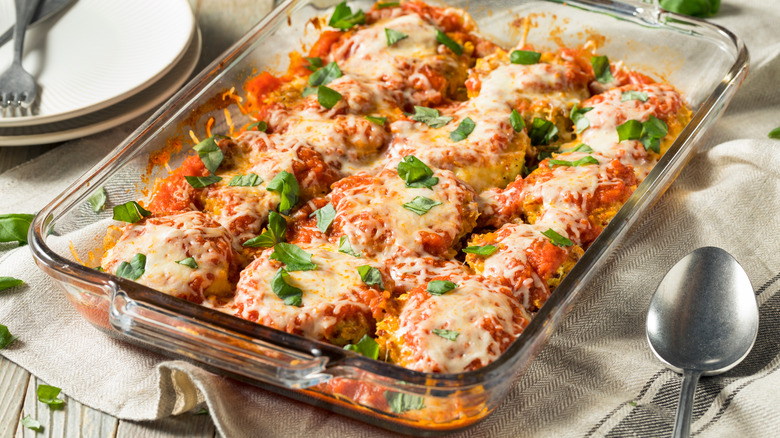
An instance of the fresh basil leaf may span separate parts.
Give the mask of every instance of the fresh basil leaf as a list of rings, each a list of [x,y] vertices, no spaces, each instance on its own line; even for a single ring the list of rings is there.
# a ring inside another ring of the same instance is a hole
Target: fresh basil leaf
[[[246,130],[254,130],[252,129],[262,132],[266,132],[268,127],[267,122],[263,121],[256,121],[248,126]]]
[[[4,349],[12,343],[18,338],[13,336],[12,336],[7,326],[0,324],[0,349]]]
[[[565,152],[583,152],[592,153],[593,149],[588,145],[584,143],[581,143],[572,149],[564,151]]]
[[[621,94],[621,102],[624,102],[632,100],[638,100],[642,102],[646,102],[649,98],[647,94],[648,93],[631,90],[625,91]]]
[[[320,68],[323,67],[323,62],[321,58],[317,57],[307,57],[305,58],[309,63],[309,65],[305,67],[311,71],[315,71]]]
[[[264,180],[254,173],[250,173],[245,175],[234,175],[228,183],[228,186],[253,187],[259,185],[264,181]]]
[[[269,258],[280,262],[286,265],[286,270],[291,272],[294,271],[305,271],[317,269],[317,264],[312,262],[312,255],[306,252],[296,245],[288,243],[280,242],[274,246],[274,250]]]
[[[338,251],[352,256],[358,258],[359,258],[363,255],[355,251],[352,247],[349,241],[347,236],[341,236],[339,240],[339,244]]]
[[[0,277],[0,291],[12,288],[18,286],[23,285],[25,281],[11,277]]]
[[[768,138],[775,139],[780,139],[780,127],[778,127],[769,132],[768,137]]]
[[[540,59],[542,54],[538,52],[522,50],[513,50],[510,55],[510,62],[514,64],[526,65],[530,65],[538,63]]]
[[[594,73],[596,80],[601,83],[609,83],[615,80],[610,70],[610,65],[607,56],[591,56],[591,63]]]
[[[430,188],[438,183],[438,178],[433,176],[433,171],[424,163],[411,154],[404,157],[397,167],[397,171],[400,178],[405,181],[406,187],[413,188]]]
[[[99,272],[105,272],[105,270],[101,267],[103,266],[98,266],[94,268],[93,269]]]
[[[183,259],[175,262],[175,263],[186,266],[192,269],[196,269],[198,268],[198,264],[197,263],[193,257],[190,257]]]
[[[117,276],[129,279],[134,281],[141,277],[145,273],[146,256],[139,253],[132,257],[129,263],[125,261],[121,262],[117,269],[116,274]]]
[[[485,245],[483,246],[471,246],[463,248],[462,251],[466,253],[474,254],[482,256],[489,256],[495,253],[499,249],[493,245]]]
[[[20,244],[26,244],[29,228],[34,217],[32,214],[4,214],[0,216],[0,242],[17,242]]]
[[[470,117],[466,117],[466,118],[462,120],[456,129],[450,133],[450,139],[455,142],[458,142],[464,140],[472,133],[476,126],[474,121]]]
[[[285,305],[300,307],[302,307],[302,290],[289,284],[289,273],[283,268],[279,268],[272,279],[271,284],[271,289],[278,297],[284,301]]]
[[[381,126],[384,126],[388,118],[384,117],[379,117],[366,115],[365,118],[370,121]]]
[[[551,241],[555,245],[561,247],[565,247],[572,246],[573,242],[569,239],[567,237],[563,236],[551,228],[541,233]]]
[[[353,13],[350,7],[348,7],[345,0],[337,5],[328,23],[329,26],[342,30],[347,30],[358,24],[363,24],[366,18],[364,12],[358,9],[357,11]]]
[[[271,210],[268,217],[268,225],[266,230],[260,235],[248,240],[243,243],[243,247],[260,247],[269,248],[274,246],[278,243],[284,241],[285,237],[287,222],[284,216]]]
[[[281,197],[279,208],[279,212],[286,215],[297,203],[299,199],[300,189],[297,180],[293,174],[285,171],[280,171],[267,185],[265,190],[278,192]]]
[[[356,344],[349,344],[343,347],[344,349],[352,351],[375,360],[378,359],[379,349],[379,344],[372,338],[365,334]]]
[[[592,110],[594,108],[590,107],[579,108],[577,104],[575,104],[570,113],[570,118],[573,123],[575,127],[576,133],[579,134],[590,126],[589,121],[584,115],[586,113]]]
[[[458,287],[456,283],[450,281],[444,280],[433,280],[428,283],[426,290],[429,293],[433,295],[443,295],[448,292],[449,292]]]
[[[642,131],[642,135],[640,139],[646,150],[651,150],[656,153],[660,153],[660,140],[668,134],[668,127],[666,123],[659,119],[651,115],[647,121],[642,123],[643,130]]]
[[[95,213],[99,213],[104,207],[107,200],[107,194],[104,188],[100,187],[94,192],[89,196],[88,201],[92,209]]]
[[[402,413],[414,410],[422,410],[425,406],[423,397],[411,394],[389,391],[385,391],[384,396],[391,410],[396,413]]]
[[[222,180],[222,178],[214,175],[203,177],[189,176],[185,176],[185,180],[194,188],[204,188],[208,186],[216,183]]]
[[[660,0],[659,4],[662,8],[672,12],[703,18],[706,18],[714,16],[719,12],[720,0]]]
[[[336,62],[331,62],[319,69],[309,76],[309,85],[313,87],[318,87],[322,85],[325,85],[342,76],[342,72]]]
[[[393,29],[385,28],[385,33],[388,47],[393,45],[399,41],[408,38],[408,35]]]
[[[541,118],[536,117],[533,120],[531,128],[528,133],[532,145],[537,146],[542,145],[546,145],[557,138],[558,129],[556,125],[549,121]]]
[[[318,91],[318,87],[313,87],[307,86],[303,89],[302,93],[302,97],[308,97],[309,95],[316,94]]]
[[[375,285],[379,286],[380,289],[384,289],[381,273],[378,269],[369,265],[362,265],[357,267],[358,272],[362,280],[365,284],[370,286]]]
[[[442,329],[433,329],[432,331],[434,334],[451,341],[455,341],[459,334],[459,332],[457,331]]]
[[[402,205],[404,208],[413,212],[421,216],[427,213],[432,208],[443,203],[438,202],[426,197],[418,196],[411,201],[403,204]]]
[[[555,149],[552,149],[548,150],[544,150],[540,151],[537,155],[537,160],[541,162],[545,159],[550,158],[552,157],[552,153],[557,151]]]
[[[549,160],[549,167],[552,169],[554,165],[574,167],[586,165],[590,164],[594,164],[598,165],[599,163],[597,159],[589,155],[574,161],[571,161],[552,159]]]
[[[134,201],[129,201],[127,203],[113,207],[113,220],[122,221],[130,223],[134,223],[137,222],[143,218],[151,215],[150,211],[146,210]]]
[[[376,4],[376,8],[379,9],[394,7],[399,6],[401,2],[394,1],[396,2],[377,2]]]
[[[315,211],[312,215],[316,217],[317,227],[324,235],[327,231],[334,219],[336,215],[335,209],[331,203],[328,203],[327,205]]]
[[[454,53],[457,55],[462,55],[463,51],[463,47],[444,33],[439,30],[437,30],[436,40],[450,49]]]
[[[64,407],[65,401],[61,399],[57,398],[61,391],[61,389],[50,385],[40,384],[37,388],[36,392],[38,401],[45,404],[49,405],[50,408],[54,409],[58,409]]]
[[[224,158],[224,154],[216,143],[215,136],[211,136],[202,141],[197,145],[192,148],[197,151],[200,158],[204,165],[213,175],[217,170]]]
[[[318,101],[320,105],[328,109],[332,108],[341,100],[342,96],[339,92],[325,86],[319,86],[317,91]]]
[[[414,106],[415,113],[409,117],[415,121],[423,123],[433,128],[441,128],[450,122],[454,118],[447,116],[441,116],[439,110],[420,106]]]
[[[29,415],[28,415],[21,419],[21,424],[26,428],[39,432],[43,431],[43,427],[41,423],[33,418]]]
[[[643,127],[641,121],[631,119],[616,127],[619,138],[619,142],[626,140],[638,140],[641,136]]]
[[[516,109],[513,109],[509,117],[510,123],[512,127],[515,132],[521,132],[526,126],[524,120],[520,114]]]

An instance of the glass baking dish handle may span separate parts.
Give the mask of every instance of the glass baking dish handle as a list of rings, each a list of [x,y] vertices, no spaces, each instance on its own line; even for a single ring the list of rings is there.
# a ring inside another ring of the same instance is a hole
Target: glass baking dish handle
[[[319,350],[313,349],[311,354],[283,347],[210,323],[207,318],[202,319],[183,314],[181,307],[199,306],[166,296],[156,291],[150,291],[163,297],[155,297],[163,304],[148,302],[148,292],[139,290],[146,288],[135,283],[122,281],[121,287],[116,282],[111,297],[109,320],[112,327],[132,340],[139,341],[146,347],[154,347],[210,365],[234,374],[280,386],[297,389],[305,388],[328,381],[333,376],[323,372],[330,357],[320,355]],[[130,297],[140,293],[146,295],[139,300]],[[174,310],[166,304],[167,299],[171,300],[172,307],[180,307]],[[200,312],[219,312],[203,308]],[[222,314],[228,318],[234,317]]]

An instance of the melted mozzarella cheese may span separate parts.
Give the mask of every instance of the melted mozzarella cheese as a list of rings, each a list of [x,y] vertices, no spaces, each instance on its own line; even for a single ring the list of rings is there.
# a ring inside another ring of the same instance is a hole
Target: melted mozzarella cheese
[[[587,91],[584,87],[578,89],[566,78],[569,66],[556,64],[539,63],[531,65],[508,64],[500,66],[491,72],[483,79],[478,98],[483,95],[485,100],[500,100],[512,106],[516,105],[522,100],[528,100],[534,102],[545,102],[555,107],[569,108],[588,96]]]

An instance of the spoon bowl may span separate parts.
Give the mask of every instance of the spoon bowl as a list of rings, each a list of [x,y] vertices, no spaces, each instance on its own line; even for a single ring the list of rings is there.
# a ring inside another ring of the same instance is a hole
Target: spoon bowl
[[[748,276],[737,261],[726,251],[715,247],[702,247],[691,252],[674,265],[659,284],[652,298],[647,318],[646,335],[654,354],[671,369],[684,375],[682,390],[674,432],[675,437],[688,436],[695,387],[700,376],[723,373],[737,365],[748,355],[756,340],[758,329],[758,308],[754,292]]]

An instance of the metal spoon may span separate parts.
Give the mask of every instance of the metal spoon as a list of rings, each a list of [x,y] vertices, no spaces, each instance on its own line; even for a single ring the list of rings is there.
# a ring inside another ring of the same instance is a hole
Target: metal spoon
[[[713,375],[725,372],[737,365],[747,356],[755,342],[758,329],[758,308],[752,285],[744,270],[730,254],[720,248],[703,247],[693,251],[675,264],[662,280],[652,298],[647,319],[646,335],[653,352],[669,368],[684,375],[673,433],[673,437],[688,437],[690,430],[691,416],[696,385],[701,375]]]
[[[45,20],[63,9],[75,1],[76,0],[42,0],[41,4],[38,7],[33,15],[28,28],[31,27],[34,23]],[[2,46],[12,38],[14,26],[12,26],[4,32],[0,37],[0,46]]]

